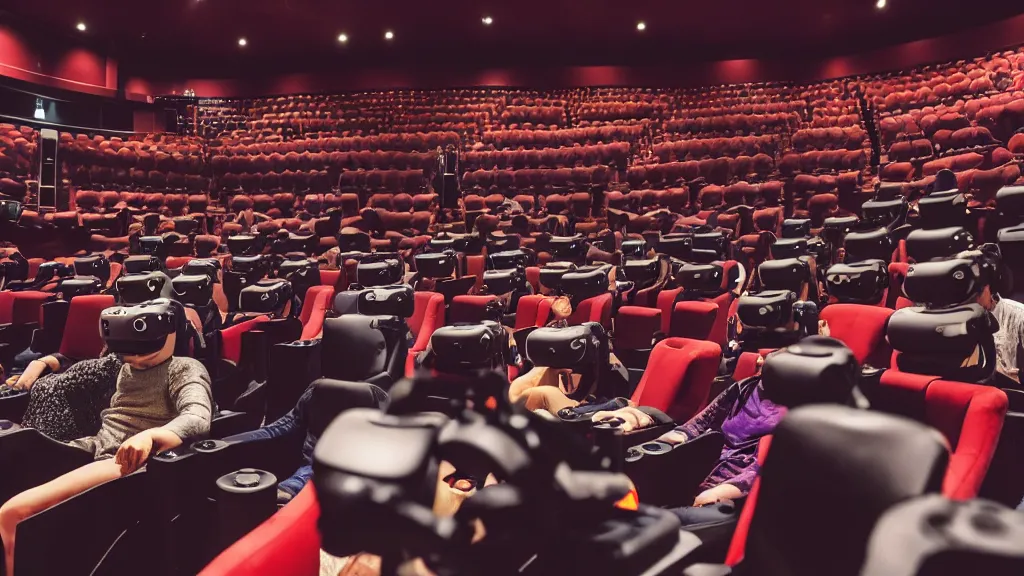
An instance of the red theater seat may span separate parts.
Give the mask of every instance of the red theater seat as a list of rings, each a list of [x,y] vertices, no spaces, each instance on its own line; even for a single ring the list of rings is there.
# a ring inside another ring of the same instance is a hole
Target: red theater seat
[[[820,314],[820,319],[827,322],[831,336],[841,341],[852,350],[858,362],[880,368],[887,368],[891,362],[892,351],[886,339],[886,331],[888,320],[894,310],[885,307],[856,304],[832,304],[825,307]]]
[[[75,360],[81,360],[98,358],[104,346],[104,342],[99,330],[100,315],[104,309],[115,306],[114,296],[97,294],[79,296],[72,299],[70,303],[59,350],[59,353]]]
[[[333,286],[318,285],[309,287],[304,298],[300,317],[303,327],[299,340],[309,340],[317,338],[321,333],[323,324],[327,311],[332,307],[335,290]]]
[[[447,313],[447,325],[453,325],[459,323],[477,323],[485,320],[487,316],[486,310],[489,303],[498,299],[494,296],[472,295],[460,295],[453,298]]]
[[[444,296],[440,293],[425,291],[415,292],[415,304],[413,316],[407,319],[407,323],[415,338],[415,342],[408,351],[408,357],[406,365],[406,376],[412,376],[416,357],[428,348],[431,336],[436,329],[445,324],[445,303]]]
[[[517,305],[514,329],[518,330],[530,327],[541,327],[546,325],[550,316],[552,304],[555,298],[538,294],[521,296]]]
[[[611,319],[613,300],[612,294],[610,292],[586,299],[579,303],[568,319],[569,325],[578,325],[587,322],[598,322],[602,324],[606,330],[611,330],[612,326]]]
[[[659,342],[653,349],[643,376],[631,399],[636,405],[653,407],[665,413],[676,422],[686,422],[707,404],[711,384],[716,376],[721,358],[721,348],[716,344],[705,341],[682,338],[668,338]]]

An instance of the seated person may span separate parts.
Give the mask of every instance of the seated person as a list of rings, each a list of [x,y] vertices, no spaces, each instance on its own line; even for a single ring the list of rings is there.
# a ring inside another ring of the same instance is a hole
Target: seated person
[[[92,453],[96,461],[13,497],[0,508],[0,538],[4,542],[6,576],[13,576],[17,526],[22,520],[52,507],[90,488],[135,472],[143,466],[150,455],[180,446],[184,441],[203,437],[209,432],[212,416],[212,398],[210,377],[203,365],[193,358],[173,356],[177,335],[186,321],[183,307],[175,302],[159,299],[138,306],[109,308],[101,317],[101,322],[108,322],[109,333],[104,335],[108,349],[123,356],[124,363],[117,377],[116,388],[109,407],[101,413],[102,424],[97,434],[75,440],[69,444]],[[148,320],[148,329],[140,334],[132,324],[141,318]]]
[[[1024,358],[1024,304],[1004,297],[999,293],[997,287],[990,282],[982,290],[976,301],[996,318],[999,327],[994,336],[996,348],[997,372],[1020,385],[1020,366]],[[984,245],[982,250],[961,253],[958,257],[980,257],[992,259],[994,266],[999,266],[1001,257],[997,249],[993,250]]]

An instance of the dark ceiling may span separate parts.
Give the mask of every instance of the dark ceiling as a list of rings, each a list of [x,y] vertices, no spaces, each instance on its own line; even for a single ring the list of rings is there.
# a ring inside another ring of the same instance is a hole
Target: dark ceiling
[[[39,33],[82,38],[117,55],[123,72],[144,74],[153,77],[216,77],[316,70],[343,70],[358,66],[387,67],[436,66],[440,61],[463,67],[684,62],[694,60],[758,57],[803,58],[853,53],[878,46],[933,36],[1024,12],[1022,0],[889,0],[886,9],[876,9],[874,0],[516,0],[512,1],[428,0],[409,2],[394,0],[23,0],[6,9],[19,25]],[[87,23],[86,33],[74,30],[78,21]],[[343,46],[336,38],[344,31],[350,40]],[[384,40],[385,30],[394,30],[394,41]],[[483,15],[494,18],[490,27],[480,22]],[[644,20],[647,30],[638,33],[636,23]],[[241,36],[249,42],[244,49],[237,45]]]

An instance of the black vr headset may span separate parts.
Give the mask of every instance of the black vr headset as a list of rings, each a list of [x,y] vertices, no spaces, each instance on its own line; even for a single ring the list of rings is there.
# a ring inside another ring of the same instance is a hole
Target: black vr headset
[[[531,265],[531,259],[530,255],[524,251],[517,248],[517,249],[510,250],[492,253],[488,251],[487,264],[488,269],[502,270],[503,269],[514,269],[520,267],[524,268]]]
[[[161,260],[155,256],[147,255],[134,255],[126,257],[123,263],[124,271],[128,274],[138,274],[157,271],[161,270],[162,264]]]
[[[521,268],[501,270],[488,270],[484,272],[483,277],[482,284],[487,294],[502,295],[526,289],[526,284],[525,269]]]
[[[164,345],[169,334],[182,334],[187,324],[182,304],[166,299],[157,299],[134,305],[118,306],[105,309],[100,316],[99,325],[101,334],[109,351],[116,354],[133,355],[144,355],[159,351]]]
[[[265,275],[269,271],[270,265],[270,261],[262,255],[242,256],[237,256],[233,255],[231,258],[231,270],[237,272],[246,274],[258,272]]]
[[[724,276],[724,268],[718,263],[704,264],[685,263],[675,271],[674,281],[686,292],[699,297],[720,295],[723,291],[722,285]]]
[[[68,301],[77,296],[95,294],[100,293],[104,286],[103,282],[98,278],[93,276],[79,276],[75,276],[62,279],[58,284],[56,290],[61,296],[62,300]]]
[[[74,258],[74,270],[76,276],[92,276],[100,279],[104,285],[109,281],[111,272],[109,260],[103,254],[95,254],[87,256]]]
[[[115,283],[116,289],[121,301],[129,305],[137,305],[152,300],[160,298],[164,291],[168,277],[160,272],[147,272],[149,273],[130,274],[122,276]]]
[[[484,244],[483,240],[478,233],[464,234],[445,233],[433,238],[428,242],[427,249],[431,252],[443,252],[447,250],[452,250],[466,254],[479,254],[483,248]]]
[[[866,260],[883,260],[887,262],[891,260],[893,251],[892,239],[887,228],[882,227],[871,230],[850,232],[846,235],[843,245],[845,252],[845,262],[850,263]]]
[[[139,240],[139,249],[141,255],[147,255],[162,256],[162,251],[164,248],[164,240],[162,236],[142,236]]]
[[[213,296],[213,287],[214,283],[209,276],[202,274],[190,275],[186,274],[182,274],[172,279],[171,283],[174,299],[186,305],[190,305],[194,307],[204,307],[211,303]]]
[[[451,250],[439,253],[421,254],[417,254],[414,258],[417,273],[423,278],[447,278],[454,277],[456,272],[459,260],[457,254]]]
[[[243,234],[228,237],[227,242],[228,249],[231,254],[235,256],[250,255],[258,254],[263,248],[264,240],[262,236],[254,236],[250,234]]]
[[[895,198],[886,200],[878,199],[873,199],[865,202],[861,208],[864,220],[869,223],[877,226],[888,227],[901,222],[908,212],[909,205],[907,200],[903,195]]]
[[[661,236],[658,240],[657,252],[680,260],[691,260],[693,255],[694,245],[694,236],[689,233],[673,233]]]
[[[559,369],[572,369],[576,371],[589,366],[604,367],[609,361],[608,337],[600,323],[589,322],[579,325],[560,328],[550,327],[537,328],[528,334],[523,347],[524,356],[537,366]]]
[[[16,252],[7,260],[0,263],[0,272],[5,282],[10,282],[23,281],[27,279],[29,267],[28,260],[23,257],[20,253]]]
[[[966,220],[967,212],[967,200],[965,196],[956,190],[941,192],[934,192],[918,200],[918,210],[921,222],[925,229],[933,229],[962,226]]]
[[[582,234],[577,234],[573,236],[551,236],[547,242],[547,250],[552,256],[553,260],[579,262],[585,261],[589,246]]]
[[[37,269],[34,284],[42,286],[55,278],[63,278],[73,276],[74,272],[71,267],[59,262],[48,261],[40,264]]]
[[[803,256],[813,256],[816,260],[820,260],[826,254],[827,247],[823,238],[817,237],[779,238],[770,247],[770,252],[773,259],[780,259],[797,258]]]
[[[219,283],[219,277],[218,272],[221,267],[219,260],[212,258],[194,259],[187,262],[181,267],[181,275],[205,275],[209,277],[212,283]]]
[[[630,239],[626,240],[623,240],[619,249],[622,254],[623,260],[638,259],[644,259],[647,253],[647,243],[643,240]]]
[[[970,250],[975,247],[973,235],[962,227],[947,227],[938,229],[921,229],[910,232],[906,239],[906,246],[907,256],[917,262],[923,262],[935,259],[952,257],[963,251]]]
[[[539,283],[544,287],[553,291],[559,291],[561,288],[561,279],[565,274],[576,270],[576,266],[570,263],[548,263],[539,268]]]
[[[710,232],[698,233],[693,235],[693,248],[691,256],[696,262],[707,263],[724,259],[728,256],[729,241],[727,236],[720,231],[714,231]]]
[[[562,275],[559,281],[559,288],[561,292],[571,297],[575,303],[609,292],[609,278],[610,266],[604,265],[593,267],[581,267]]]
[[[811,223],[810,219],[804,218],[795,218],[793,219],[785,219],[782,225],[781,232],[782,238],[802,238],[810,236],[811,228]]]
[[[286,279],[291,283],[295,294],[303,298],[309,288],[320,283],[320,273],[318,264],[312,260],[306,259],[299,260],[286,260],[280,263],[277,270],[277,274],[278,278]]]
[[[441,372],[450,372],[454,373],[486,369],[500,369],[505,367],[508,345],[508,334],[502,325],[493,321],[484,321],[478,324],[446,326],[438,328],[431,336],[430,347],[434,357],[434,368]]]
[[[893,349],[899,353],[896,360],[899,370],[913,373],[935,375],[943,378],[964,382],[980,382],[989,378],[996,370],[996,357],[994,334],[999,328],[994,316],[978,304],[967,304],[957,307],[934,310],[918,307],[909,307],[898,310],[890,317],[887,328],[887,338]],[[976,365],[963,366],[965,360],[972,357],[977,349],[979,353]]]
[[[242,288],[239,297],[239,304],[240,310],[247,313],[270,314],[277,314],[282,312],[287,303],[291,301],[294,293],[292,285],[287,281],[280,279],[264,280]]]
[[[803,258],[786,258],[788,259],[770,260],[761,263],[758,268],[758,273],[763,287],[767,290],[787,290],[799,294],[806,283],[812,281],[809,262]]]
[[[618,270],[620,274],[617,276],[617,280],[633,282],[636,289],[643,289],[653,285],[657,282],[661,275],[662,265],[662,256],[649,259],[639,259],[625,260]]]
[[[367,253],[371,251],[371,238],[366,232],[340,232],[337,237],[339,252],[365,252]]]
[[[403,261],[397,256],[393,258],[388,258],[380,260],[370,259],[363,260],[358,263],[356,269],[356,283],[365,287],[386,286],[400,283],[403,279],[404,273]]]
[[[319,242],[319,237],[315,234],[296,234],[290,231],[284,241],[283,246],[286,252],[295,252],[307,255],[313,253]]]
[[[415,298],[413,288],[405,283],[387,286],[378,286],[358,291],[358,298],[356,309],[360,315],[371,316],[383,316],[403,318],[410,318],[415,312]]]
[[[986,286],[991,287],[994,293],[999,294],[1007,290],[1000,280],[1002,273],[997,256],[983,253],[975,257],[970,256],[916,263],[909,266],[903,285],[904,294],[916,304],[931,308],[949,307],[971,302],[980,296]]]
[[[0,222],[18,222],[22,214],[23,209],[21,202],[9,199],[0,199]]]
[[[487,253],[490,254],[519,250],[521,245],[521,237],[517,234],[506,234],[502,236],[497,236],[492,234],[487,236],[486,245]]]
[[[793,307],[797,300],[797,296],[795,292],[788,290],[766,290],[753,294],[745,294],[738,299],[737,315],[744,328],[744,333],[750,328],[771,330],[786,329],[793,319]]]
[[[804,405],[820,403],[835,403],[849,405],[854,403],[854,389],[858,383],[861,369],[852,351],[837,339],[822,336],[812,335],[766,357],[761,372],[761,382],[764,396],[773,402],[791,409]]]
[[[837,263],[828,268],[825,274],[826,292],[840,303],[851,303],[875,305],[880,302],[889,283],[888,267],[886,262],[881,260],[865,260],[852,263]]]

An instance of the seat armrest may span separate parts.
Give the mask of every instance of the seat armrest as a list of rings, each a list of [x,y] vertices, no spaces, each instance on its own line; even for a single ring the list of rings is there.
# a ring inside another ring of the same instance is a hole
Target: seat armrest
[[[62,338],[62,332],[57,332],[49,331],[45,329],[37,329],[32,332],[31,342],[29,348],[34,352],[45,355],[52,354],[59,350]]]
[[[234,435],[258,428],[259,424],[259,417],[255,417],[246,412],[223,410],[215,414],[211,424],[210,437],[216,439],[222,439]]]
[[[30,393],[27,391],[18,391],[4,396],[0,396],[0,420],[8,420],[15,423],[20,424],[22,420],[30,398]]]

